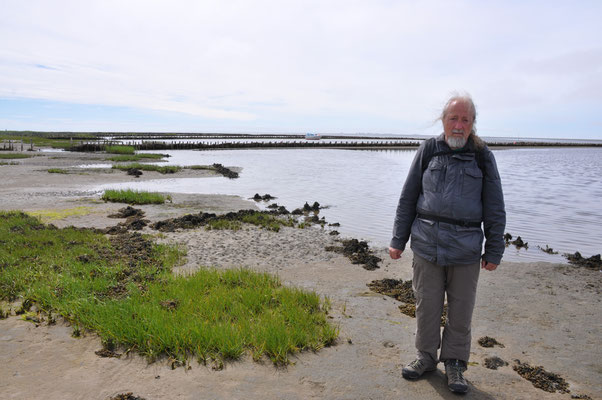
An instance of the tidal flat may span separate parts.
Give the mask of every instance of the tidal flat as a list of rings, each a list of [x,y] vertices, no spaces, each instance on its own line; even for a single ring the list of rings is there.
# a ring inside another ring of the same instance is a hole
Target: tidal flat
[[[447,388],[442,367],[415,383],[401,379],[401,367],[414,357],[415,319],[400,312],[401,301],[373,291],[366,285],[378,279],[412,280],[411,253],[407,250],[399,261],[389,260],[385,248],[371,249],[381,260],[377,269],[367,270],[339,253],[324,250],[329,246],[342,246],[329,226],[281,227],[277,232],[244,223],[240,229],[176,229],[172,232],[158,232],[146,225],[140,232],[151,236],[158,243],[179,246],[186,254],[186,262],[173,268],[174,275],[194,274],[202,265],[220,270],[243,268],[276,275],[284,285],[310,291],[330,300],[329,321],[339,329],[338,340],[329,347],[294,354],[286,367],[254,361],[251,353],[236,361],[226,361],[220,369],[193,361],[173,369],[173,360],[161,357],[153,363],[132,351],[118,358],[96,355],[104,347],[100,337],[90,332],[73,338],[73,327],[59,318],[54,322],[25,320],[13,312],[0,322],[0,397],[10,399],[110,398],[128,392],[145,399],[197,398],[296,399],[318,398],[331,399],[413,399],[454,398]],[[601,332],[600,271],[547,262],[516,263],[503,261],[496,272],[482,271],[474,314],[471,362],[466,375],[471,387],[466,399],[569,399],[572,394],[602,398]],[[32,213],[61,229],[69,226],[104,229],[117,224],[111,216],[126,205],[102,201],[95,188],[103,184],[172,178],[150,170],[138,178],[106,168],[75,174],[48,174],[50,168],[70,169],[77,165],[105,162],[106,154],[33,152],[34,157],[10,160],[16,164],[1,165],[0,211],[19,210]],[[170,193],[173,202],[137,206],[151,224],[200,212],[220,214],[258,208],[254,201],[235,196]],[[513,370],[514,360],[542,367],[566,380],[570,394],[544,392]],[[188,177],[215,177],[212,170],[183,170]],[[505,346],[481,347],[477,340],[487,335]],[[495,356],[508,363],[493,370],[486,367],[486,360]],[[299,208],[307,200],[321,199],[299,199]],[[13,306],[3,302],[4,311]],[[235,170],[237,165],[223,164]]]

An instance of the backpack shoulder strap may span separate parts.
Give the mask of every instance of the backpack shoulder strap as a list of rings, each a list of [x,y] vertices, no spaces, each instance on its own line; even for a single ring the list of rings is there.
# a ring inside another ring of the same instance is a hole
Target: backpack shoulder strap
[[[429,163],[432,158],[438,156],[452,154],[463,154],[470,153],[475,154],[475,158],[479,169],[484,173],[485,171],[485,160],[484,153],[483,149],[479,149],[475,150],[466,149],[458,151],[450,150],[444,150],[435,152],[435,142],[434,138],[428,140],[425,143],[425,148],[422,159],[422,171],[424,172],[428,166]]]
[[[475,152],[475,156],[479,169],[483,172],[483,176],[485,173],[485,157],[483,149],[480,149]]]
[[[437,154],[442,152],[435,152],[436,146],[436,139],[434,138],[430,138],[425,141],[424,145],[424,149],[422,157],[422,161],[421,168],[423,172],[427,168],[430,161],[434,156],[439,155],[441,154]]]

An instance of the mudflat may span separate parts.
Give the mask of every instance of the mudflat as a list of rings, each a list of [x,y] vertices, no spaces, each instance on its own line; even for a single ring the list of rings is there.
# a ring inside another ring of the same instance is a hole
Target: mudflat
[[[314,353],[305,352],[293,357],[290,366],[277,368],[269,360],[255,362],[249,357],[226,364],[220,371],[191,360],[189,366],[172,369],[167,359],[150,364],[143,358],[133,354],[120,358],[101,357],[94,353],[103,347],[93,332],[74,339],[67,323],[59,321],[56,325],[36,324],[14,315],[0,321],[0,399],[109,399],[127,392],[144,399],[453,399],[458,397],[447,390],[443,366],[414,382],[404,380],[401,375],[402,366],[413,359],[415,320],[400,311],[401,302],[370,290],[368,284],[375,280],[392,279],[412,280],[412,255],[408,249],[398,261],[389,260],[385,248],[372,249],[383,260],[377,270],[369,271],[353,263],[343,255],[324,249],[338,244],[327,228],[282,228],[278,233],[247,226],[238,231],[195,229],[164,233],[157,240],[186,246],[188,260],[173,273],[186,273],[202,266],[222,268],[245,267],[277,274],[285,284],[311,290],[329,298],[333,305],[330,315],[341,331],[337,344]],[[465,375],[471,386],[465,399],[570,399],[572,395],[602,398],[602,308],[600,302],[602,272],[565,264],[503,262],[495,272],[481,271],[474,317],[470,366]],[[83,169],[76,166],[107,163],[103,154],[29,152],[31,158],[5,161],[0,167],[0,210],[20,210],[54,216],[52,222],[59,227],[71,225],[102,228],[115,225],[116,220],[107,217],[126,205],[102,202],[95,188],[105,183],[198,176],[215,177],[212,171],[187,170],[173,176],[146,171],[139,179],[109,168]],[[256,207],[255,202],[233,196],[172,194],[172,203],[138,206],[151,222],[202,211],[220,213]],[[537,388],[513,369],[518,364],[515,360],[542,368],[565,379],[570,393],[550,393]],[[487,335],[503,346],[486,339],[494,347],[483,347],[478,341]],[[48,173],[48,168],[62,168],[68,173]],[[147,227],[142,232],[153,234],[158,233]]]

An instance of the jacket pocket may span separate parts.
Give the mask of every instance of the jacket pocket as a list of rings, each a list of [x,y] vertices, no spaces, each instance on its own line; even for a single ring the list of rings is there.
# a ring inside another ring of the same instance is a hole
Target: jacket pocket
[[[411,248],[421,254],[427,254],[432,256],[436,256],[436,243],[437,243],[435,222],[426,219],[416,218],[413,223],[411,230]]]
[[[422,185],[423,191],[439,193],[442,190],[445,171],[445,167],[441,161],[436,158],[431,161],[426,169],[423,174]]]
[[[483,177],[482,171],[478,168],[465,168],[463,171],[462,194],[465,199],[480,199],[481,197]]]
[[[455,235],[450,235],[450,253],[449,260],[453,263],[466,263],[477,262],[482,254],[483,236],[482,228],[472,227],[455,226]]]

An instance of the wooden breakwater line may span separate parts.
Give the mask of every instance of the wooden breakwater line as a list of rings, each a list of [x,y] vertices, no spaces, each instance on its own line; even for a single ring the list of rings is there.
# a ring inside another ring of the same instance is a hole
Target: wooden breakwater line
[[[24,146],[25,144],[23,140],[18,141],[8,140],[8,142],[4,141],[1,142],[2,147],[0,150],[7,151],[24,151]],[[31,140],[29,144],[29,149],[28,147],[27,151],[33,151],[33,141]],[[19,146],[19,142],[20,144],[20,149]]]
[[[198,142],[176,141],[172,142],[144,141],[130,145],[139,151],[160,150],[210,150],[233,149],[262,149],[277,148],[281,149],[290,148],[319,148],[328,149],[332,148],[351,149],[410,149],[417,148],[422,141],[382,141],[377,141],[278,141],[215,142]],[[548,142],[486,142],[489,147],[505,148],[526,147],[602,147],[602,144],[592,143],[570,143]],[[105,151],[108,146],[123,144],[118,141],[95,141],[93,142],[82,142],[73,145],[66,150],[81,152],[92,152]]]
[[[158,150],[208,150],[231,149],[281,148],[382,148],[415,148],[419,146],[420,142],[396,142],[392,141],[384,142],[363,141],[343,142],[296,141],[272,142],[187,142],[169,142],[144,141],[140,143],[129,144],[139,151]],[[90,152],[104,151],[106,147],[122,143],[110,142],[87,142],[75,145],[68,149],[69,151]]]

